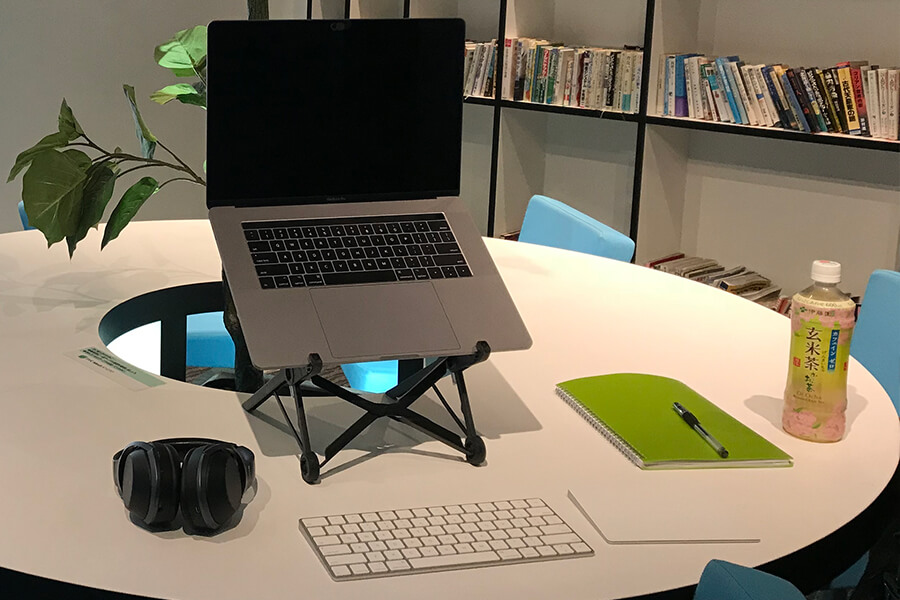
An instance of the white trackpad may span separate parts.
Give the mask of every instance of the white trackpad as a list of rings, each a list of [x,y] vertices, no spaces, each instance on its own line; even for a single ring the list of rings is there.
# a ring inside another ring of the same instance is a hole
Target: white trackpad
[[[456,351],[461,347],[431,282],[413,282],[400,284],[357,286],[353,287],[316,288],[309,290],[333,357],[349,358],[374,357],[387,358],[445,351]]]

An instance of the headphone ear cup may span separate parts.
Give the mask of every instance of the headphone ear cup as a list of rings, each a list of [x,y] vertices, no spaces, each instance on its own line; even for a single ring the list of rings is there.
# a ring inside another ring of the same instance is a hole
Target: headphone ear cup
[[[238,510],[243,492],[244,470],[232,445],[226,444],[215,444],[192,449],[185,456],[182,468],[181,491],[181,505],[183,518],[195,529],[206,530],[215,530],[226,524]]]
[[[176,452],[166,444],[150,444],[142,442],[136,442],[124,449],[118,460],[117,469],[117,488],[126,507],[133,516],[148,526],[157,526],[171,522],[177,514],[179,505],[178,496],[180,491],[179,480],[179,460]]]

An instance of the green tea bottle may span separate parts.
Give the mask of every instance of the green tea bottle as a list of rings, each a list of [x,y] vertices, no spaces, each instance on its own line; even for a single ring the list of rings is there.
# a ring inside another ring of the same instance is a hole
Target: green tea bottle
[[[818,260],[813,262],[811,274],[813,285],[793,295],[791,309],[791,346],[782,422],[784,430],[799,438],[820,442],[836,442],[844,436],[846,423],[845,412],[847,405],[847,374],[850,344],[855,318],[855,302],[837,287],[841,279],[841,264],[833,261]]]

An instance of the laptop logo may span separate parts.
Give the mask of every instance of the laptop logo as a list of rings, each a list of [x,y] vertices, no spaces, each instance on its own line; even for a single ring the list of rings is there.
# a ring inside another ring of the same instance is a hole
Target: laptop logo
[[[329,202],[341,202],[346,201],[346,197],[342,196],[333,196],[329,197],[326,197],[326,201]]]

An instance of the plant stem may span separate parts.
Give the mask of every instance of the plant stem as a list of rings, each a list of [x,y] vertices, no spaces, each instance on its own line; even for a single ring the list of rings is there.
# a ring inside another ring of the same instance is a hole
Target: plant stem
[[[169,183],[176,181],[186,181],[195,183],[199,183],[194,179],[193,179],[185,177],[181,177],[177,178],[174,178],[166,181],[159,185],[157,189],[158,190]]]
[[[183,166],[186,170],[195,180],[202,181],[202,179],[181,159],[171,150],[163,144],[161,140],[157,140],[157,143],[173,157],[177,162]]]

